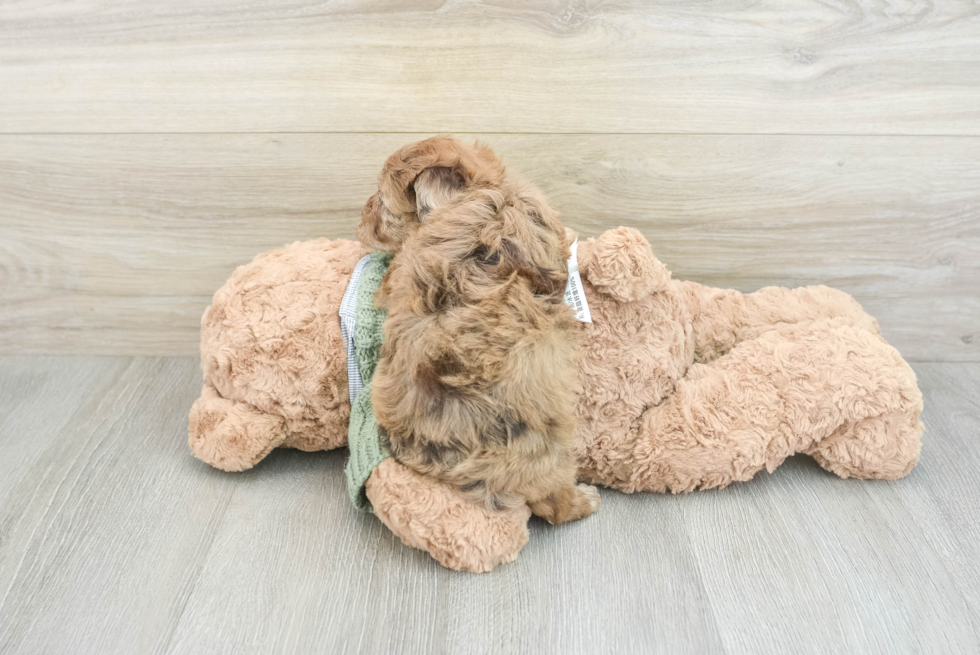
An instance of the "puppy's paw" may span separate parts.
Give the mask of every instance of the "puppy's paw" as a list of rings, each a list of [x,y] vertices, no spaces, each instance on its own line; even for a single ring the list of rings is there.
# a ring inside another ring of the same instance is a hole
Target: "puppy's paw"
[[[595,487],[585,484],[563,487],[541,500],[529,503],[532,512],[553,524],[557,524],[584,519],[590,515],[599,507],[600,501],[599,494]]]
[[[591,509],[590,514],[598,509],[601,504],[601,497],[596,487],[594,486],[583,483],[576,484],[578,490],[582,492]]]

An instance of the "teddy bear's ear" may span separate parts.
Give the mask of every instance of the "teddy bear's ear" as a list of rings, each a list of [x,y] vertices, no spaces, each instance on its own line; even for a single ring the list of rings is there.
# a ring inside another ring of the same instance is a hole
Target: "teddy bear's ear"
[[[597,290],[623,302],[635,301],[666,288],[670,281],[670,272],[653,254],[649,244],[640,232],[631,228],[621,227],[604,233],[591,245],[587,258],[579,263],[588,280]]]

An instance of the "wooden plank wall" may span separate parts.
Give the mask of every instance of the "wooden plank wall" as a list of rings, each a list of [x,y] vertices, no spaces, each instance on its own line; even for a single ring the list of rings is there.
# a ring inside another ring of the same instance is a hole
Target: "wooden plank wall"
[[[198,320],[212,293],[236,267],[263,250],[302,238],[350,236],[384,157],[400,144],[440,131],[488,141],[514,170],[541,185],[569,225],[588,237],[621,223],[639,228],[676,276],[748,291],[769,284],[831,284],[851,293],[880,320],[885,335],[911,360],[980,361],[980,7],[970,1],[792,0],[781,2],[647,2],[362,0],[281,3],[93,0],[68,4],[23,0],[0,5],[0,353],[195,354]]]

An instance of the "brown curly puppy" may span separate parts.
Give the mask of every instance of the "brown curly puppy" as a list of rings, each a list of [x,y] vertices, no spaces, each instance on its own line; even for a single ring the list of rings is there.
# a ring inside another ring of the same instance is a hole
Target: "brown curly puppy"
[[[534,513],[553,523],[585,518],[598,507],[599,497],[594,487],[576,484],[576,463],[573,451],[577,361],[581,327],[563,301],[570,247],[564,229],[540,192],[530,184],[508,180],[501,163],[485,145],[467,146],[448,137],[438,137],[404,147],[388,159],[379,179],[380,190],[366,205],[357,235],[366,245],[397,252],[375,301],[389,309],[382,355],[374,375],[372,400],[380,428],[395,459],[424,474],[455,484],[491,507],[501,508],[527,502]]]

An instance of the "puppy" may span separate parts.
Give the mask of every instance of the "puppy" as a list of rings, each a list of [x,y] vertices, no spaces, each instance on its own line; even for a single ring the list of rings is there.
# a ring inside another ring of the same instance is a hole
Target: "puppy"
[[[356,236],[370,247],[397,253],[375,300],[390,311],[384,327],[385,341],[373,381],[372,403],[391,456],[413,469],[455,485],[494,509],[527,502],[533,512],[554,524],[584,518],[600,505],[595,487],[576,484],[576,461],[573,450],[577,362],[581,327],[563,301],[570,247],[563,227],[539,190],[527,183],[509,180],[499,159],[484,145],[467,146],[444,135],[403,147],[388,159],[379,178],[379,192],[367,202]]]

